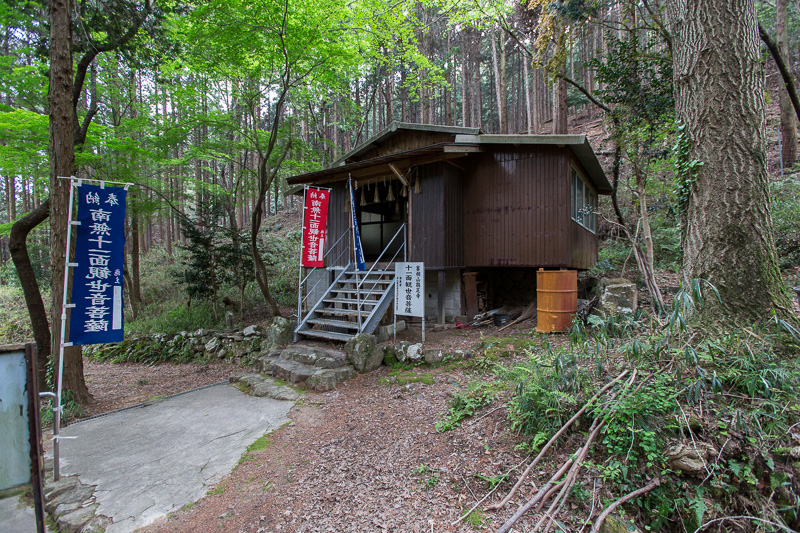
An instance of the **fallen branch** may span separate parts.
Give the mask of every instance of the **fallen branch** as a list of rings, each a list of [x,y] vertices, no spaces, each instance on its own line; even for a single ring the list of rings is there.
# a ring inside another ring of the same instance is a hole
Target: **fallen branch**
[[[601,420],[597,425],[594,430],[587,439],[586,443],[579,451],[578,456],[574,462],[565,479],[564,484],[559,494],[544,515],[534,527],[533,531],[537,531],[548,517],[547,525],[545,531],[549,530],[555,518],[568,497],[574,484],[578,472],[581,468],[591,446],[602,428],[605,424],[605,420]]]
[[[656,477],[649,484],[626,495],[609,505],[600,515],[594,525],[590,533],[597,533],[600,527],[609,514],[616,508],[629,500],[647,492],[660,485],[660,478]]]
[[[556,473],[552,476],[548,482],[544,484],[534,497],[518,509],[515,513],[496,533],[507,533],[516,521],[526,512],[543,498],[545,494],[549,493],[552,485],[556,483],[567,471],[573,465],[573,459],[568,459]]]
[[[625,369],[621,374],[602,388],[591,398],[590,398],[578,412],[560,428],[558,432],[548,441],[535,458],[521,475],[517,482],[505,498],[500,502],[487,507],[486,510],[498,510],[504,507],[513,496],[522,484],[524,480],[532,469],[555,442],[587,409],[596,399],[629,373]]]
[[[463,520],[473,512],[477,507],[497,490],[502,485],[499,483],[480,500],[473,505],[468,511],[459,518],[451,523],[451,526],[455,526]],[[515,470],[521,466],[525,461],[524,460],[509,470],[509,473]]]

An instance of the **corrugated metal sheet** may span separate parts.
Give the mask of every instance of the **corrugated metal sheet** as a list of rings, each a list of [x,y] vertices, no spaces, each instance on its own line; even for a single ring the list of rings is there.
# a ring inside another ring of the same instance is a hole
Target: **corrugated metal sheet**
[[[410,204],[410,261],[424,261],[427,268],[434,269],[463,267],[463,203],[461,170],[444,162],[419,167],[418,177],[421,181],[421,194],[412,193]]]
[[[468,169],[464,185],[464,252],[466,267],[492,267],[503,266],[526,267],[571,267],[569,200],[569,156],[567,149],[549,146],[518,148],[505,145],[493,153],[476,157]]]

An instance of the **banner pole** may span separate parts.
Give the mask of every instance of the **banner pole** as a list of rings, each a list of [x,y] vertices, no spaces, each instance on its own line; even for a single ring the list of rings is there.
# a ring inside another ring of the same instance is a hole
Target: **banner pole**
[[[303,256],[302,258],[303,248],[301,245],[301,259],[299,267],[298,282],[298,293],[297,316],[298,326],[302,320],[301,312],[302,306],[302,288]],[[305,185],[303,195],[303,207],[301,211],[302,223],[302,233],[305,237],[305,219],[306,197],[308,185]],[[294,340],[297,340],[296,335]]]
[[[67,219],[64,276],[62,300],[61,321],[57,379],[56,384],[56,406],[54,410],[54,470],[53,479],[57,482],[60,478],[60,448],[59,444],[60,420],[62,408],[62,396],[64,351],[66,344],[66,328],[68,297],[69,269],[74,265],[70,263],[71,243],[72,234],[75,178],[70,178],[70,195]]]

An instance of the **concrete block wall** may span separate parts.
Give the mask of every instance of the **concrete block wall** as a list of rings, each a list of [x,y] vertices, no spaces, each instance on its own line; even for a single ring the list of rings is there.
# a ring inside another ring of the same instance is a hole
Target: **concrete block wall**
[[[462,315],[461,282],[461,271],[456,269],[445,270],[445,317],[447,322],[452,322],[455,316]],[[425,310],[426,320],[433,322],[438,320],[438,271],[425,271]]]

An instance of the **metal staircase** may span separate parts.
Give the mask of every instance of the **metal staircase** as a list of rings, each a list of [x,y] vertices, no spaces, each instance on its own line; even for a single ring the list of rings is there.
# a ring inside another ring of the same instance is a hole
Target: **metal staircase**
[[[339,272],[324,294],[307,312],[303,314],[303,303],[307,302],[314,288],[308,290],[306,296],[302,299],[302,290],[311,273],[307,274],[305,279],[301,279],[298,300],[298,324],[294,333],[295,342],[301,337],[311,337],[344,342],[361,333],[371,333],[375,331],[382,317],[394,300],[395,284],[395,261],[398,257],[405,258],[405,225],[403,225],[389,242],[371,268],[365,271],[357,271],[351,263]],[[381,263],[381,260],[396,240],[401,238],[402,242],[388,262]],[[332,251],[339,245],[338,241],[330,250]]]

